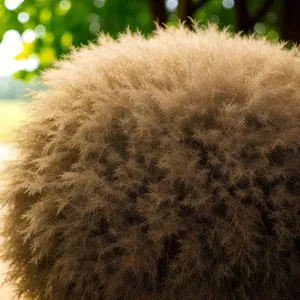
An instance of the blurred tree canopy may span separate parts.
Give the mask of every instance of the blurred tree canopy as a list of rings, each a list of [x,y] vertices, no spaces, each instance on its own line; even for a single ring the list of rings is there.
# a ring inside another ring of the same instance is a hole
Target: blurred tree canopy
[[[14,77],[29,80],[41,71],[50,66],[53,61],[69,51],[71,46],[79,46],[95,40],[99,31],[107,33],[116,38],[119,32],[124,31],[128,26],[133,30],[138,29],[147,36],[154,27],[153,20],[161,24],[175,25],[179,19],[185,20],[189,26],[189,16],[201,22],[212,22],[217,24],[221,27],[229,26],[229,30],[234,31],[253,32],[274,41],[281,39],[300,42],[300,19],[298,15],[300,8],[300,0],[134,0],[128,1],[116,0],[4,0],[0,4],[0,40],[7,30],[13,29],[18,31],[23,37],[27,35],[32,38],[23,39],[23,50],[17,55],[16,59],[24,59],[32,57],[37,57],[39,61],[39,69],[32,71],[19,71]]]

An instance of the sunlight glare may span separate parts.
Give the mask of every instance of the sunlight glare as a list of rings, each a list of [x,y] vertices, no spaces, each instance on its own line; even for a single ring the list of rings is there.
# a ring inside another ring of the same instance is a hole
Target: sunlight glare
[[[29,43],[33,42],[36,38],[36,34],[33,30],[29,29],[28,29],[24,31],[22,35],[22,40],[27,43]]]
[[[5,5],[7,9],[11,10],[15,10],[24,0],[5,0]]]
[[[16,60],[13,58],[17,55],[23,50],[23,46],[21,37],[18,31],[14,30],[8,30],[4,35],[2,40],[0,44],[0,77],[9,76],[18,71],[23,69],[28,71],[32,71],[36,69],[39,64],[39,60],[33,56],[28,59]],[[27,41],[35,38],[35,33],[27,32],[24,36],[25,31],[22,36],[23,39]]]

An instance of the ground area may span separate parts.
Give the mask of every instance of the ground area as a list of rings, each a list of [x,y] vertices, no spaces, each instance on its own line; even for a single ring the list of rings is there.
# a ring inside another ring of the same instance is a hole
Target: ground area
[[[0,99],[0,144],[2,141],[2,143],[6,141],[10,137],[10,133],[12,128],[23,120],[24,116],[24,107],[25,103],[21,101],[13,100],[4,100]]]
[[[9,160],[14,158],[14,154],[10,147],[8,143],[10,136],[11,129],[16,125],[22,120],[24,115],[23,110],[23,103],[19,101],[4,100],[0,100],[0,189],[3,189],[3,182],[1,185],[1,175],[3,175],[3,169],[5,162]],[[7,267],[6,263],[0,260],[0,300],[13,300],[13,288],[7,285],[2,285],[4,280]],[[2,219],[1,217],[4,212],[0,210],[0,224]],[[3,241],[0,237],[0,243]]]
[[[6,263],[0,260],[0,300],[12,300],[13,298],[13,293],[12,288],[7,285],[3,285],[3,283],[7,266]],[[9,146],[5,144],[0,144],[0,176],[2,173],[3,167],[6,161],[13,158],[14,155]],[[0,210],[0,222],[1,224],[2,217],[4,212]],[[3,184],[2,185],[0,181],[0,189],[4,189]],[[1,244],[2,240],[0,237],[0,242]],[[1,175],[0,178],[1,180]]]

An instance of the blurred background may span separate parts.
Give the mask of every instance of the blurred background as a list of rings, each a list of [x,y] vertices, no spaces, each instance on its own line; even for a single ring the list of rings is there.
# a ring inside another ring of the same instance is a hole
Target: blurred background
[[[50,66],[53,61],[69,50],[71,46],[79,46],[95,39],[99,31],[103,31],[115,37],[128,26],[133,30],[138,29],[147,36],[153,28],[153,21],[157,21],[161,24],[175,25],[178,19],[185,20],[190,16],[204,23],[208,21],[217,24],[221,28],[227,25],[233,31],[255,32],[256,34],[264,36],[273,41],[280,39],[289,40],[296,42],[300,42],[300,0],[134,0],[128,1],[113,0],[0,0],[0,77],[12,76],[27,81],[37,80],[39,72]],[[9,81],[6,77],[1,85],[1,97],[19,98],[18,92],[23,86],[21,82],[15,83],[13,90],[8,88]]]
[[[69,51],[72,46],[76,47],[95,40],[100,30],[115,37],[129,26],[133,30],[139,30],[147,36],[154,29],[153,20],[161,24],[176,25],[178,19],[190,21],[186,18],[190,16],[204,24],[208,22],[216,23],[220,28],[227,26],[229,30],[235,32],[242,31],[246,34],[255,33],[260,36],[264,36],[271,41],[288,40],[296,43],[300,41],[300,0],[134,0],[128,1],[116,0],[0,0],[0,99],[11,100],[19,100],[23,98],[26,88],[36,88],[40,72],[50,67],[53,62]]]
[[[242,31],[244,35],[254,33],[259,36],[263,36],[275,43],[281,40],[289,41],[286,47],[290,47],[294,43],[300,42],[300,0],[132,0],[128,1],[120,0],[0,0],[0,144],[4,142],[8,136],[10,127],[22,119],[23,115],[21,105],[26,99],[25,94],[28,88],[33,89],[38,89],[39,76],[41,72],[50,67],[53,62],[69,52],[72,47],[78,47],[91,41],[95,41],[100,31],[110,34],[113,38],[117,38],[119,32],[123,32],[128,26],[132,31],[139,30],[147,37],[154,28],[154,21],[171,26],[176,26],[178,20],[186,20],[189,26],[188,15],[204,25],[208,22],[217,24],[219,28],[228,27],[230,31],[237,32]]]
[[[24,95],[28,88],[37,89],[40,73],[51,66],[53,62],[71,49],[95,40],[100,30],[115,38],[129,26],[131,30],[140,30],[145,36],[149,35],[154,28],[154,20],[160,24],[177,25],[178,19],[186,20],[189,26],[188,15],[197,20],[202,24],[209,22],[217,24],[219,28],[228,27],[230,31],[235,32],[243,31],[245,34],[254,33],[274,42],[281,40],[291,41],[287,46],[300,42],[300,0],[134,0],[128,1],[116,0],[0,0],[0,144],[7,136],[9,127],[22,117],[20,102],[25,100]]]

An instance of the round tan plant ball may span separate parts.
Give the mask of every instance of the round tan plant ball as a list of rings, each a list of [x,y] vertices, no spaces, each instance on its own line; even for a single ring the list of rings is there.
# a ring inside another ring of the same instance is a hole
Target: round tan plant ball
[[[232,35],[211,25],[204,29],[195,23],[191,31],[181,23],[177,27],[159,28],[148,38],[128,31],[115,40],[102,34],[97,42],[76,50],[42,75],[42,83],[49,89],[32,94],[33,101],[29,104],[27,121],[18,128],[15,143],[19,156],[6,170],[7,180],[1,201],[8,211],[4,224],[4,257],[10,264],[8,279],[25,299],[52,300],[273,300],[300,300],[300,61],[298,49],[286,50],[283,43],[275,44],[262,39]]]

